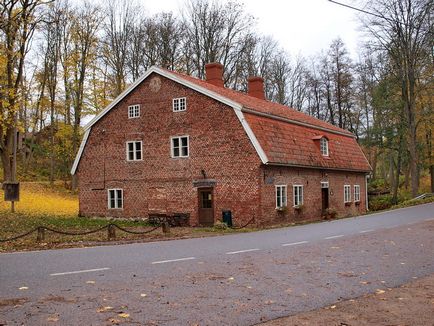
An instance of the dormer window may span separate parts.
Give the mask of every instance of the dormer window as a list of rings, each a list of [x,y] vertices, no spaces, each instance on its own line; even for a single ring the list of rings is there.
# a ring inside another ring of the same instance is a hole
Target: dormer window
[[[129,119],[133,118],[137,118],[140,117],[140,104],[134,104],[136,105],[132,105],[128,106],[128,117]]]
[[[182,98],[174,98],[173,101],[173,111],[175,112],[186,111],[186,98],[184,97]]]
[[[325,156],[329,156],[328,142],[327,138],[323,137],[320,140],[320,150],[322,155]]]

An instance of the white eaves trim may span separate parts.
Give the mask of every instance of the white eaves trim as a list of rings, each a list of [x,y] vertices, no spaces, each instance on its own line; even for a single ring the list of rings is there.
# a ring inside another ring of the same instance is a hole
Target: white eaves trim
[[[263,164],[267,164],[268,163],[268,159],[265,153],[254,134],[247,121],[245,120],[243,112],[238,110],[234,110],[238,118],[242,125],[250,140],[261,160]]]
[[[153,66],[125,90],[102,111],[97,115],[84,127],[85,133],[78,152],[71,170],[71,174],[74,175],[76,171],[84,149],[92,126],[114,107],[152,73],[156,73],[178,83],[205,95],[233,108],[245,131],[251,142],[258,154],[263,164],[267,164],[268,160],[265,153],[256,138],[253,132],[244,117],[242,111],[242,105],[216,93],[189,81],[181,77],[155,66]]]
[[[78,166],[79,162],[85,147],[87,140],[89,136],[91,128],[90,130],[90,128],[86,130],[79,148],[79,150],[73,164],[71,171],[71,175],[74,175]]]

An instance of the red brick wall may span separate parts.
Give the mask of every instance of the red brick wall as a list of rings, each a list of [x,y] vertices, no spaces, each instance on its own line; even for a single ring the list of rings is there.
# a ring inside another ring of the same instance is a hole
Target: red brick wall
[[[193,180],[203,179],[201,170],[205,171],[207,178],[216,180],[216,185],[214,189],[215,219],[221,219],[221,209],[231,209],[235,223],[242,224],[254,216],[259,216],[259,203],[260,160],[232,109],[216,101],[160,76],[151,75],[92,127],[88,140],[77,171],[79,183],[80,214],[85,216],[146,217],[150,211],[159,210],[170,212],[186,212],[191,214],[191,221],[194,226],[198,221],[198,202],[197,189],[193,187]],[[170,147],[170,136],[190,135],[190,158],[171,158]],[[124,192],[124,208],[120,210],[107,209],[107,192],[108,188],[122,188]],[[136,162],[126,162],[126,141],[141,140],[143,144],[143,160]],[[187,112],[172,112],[172,98],[187,97]],[[128,105],[141,104],[141,117],[136,119],[128,119]],[[159,78],[160,88],[151,86],[159,83],[152,78]]]
[[[267,166],[263,168],[261,180],[261,202],[262,214],[260,224],[274,223],[296,222],[302,220],[316,220],[321,218],[322,213],[321,190],[321,181],[329,181],[329,207],[336,210],[339,216],[347,216],[361,214],[366,211],[365,184],[365,174],[361,173],[319,170],[313,169],[306,169],[286,167],[275,167]],[[288,206],[286,212],[276,212],[275,185],[287,185],[287,200]],[[293,185],[303,185],[304,205],[304,210],[300,213],[293,208]],[[351,185],[351,203],[347,205],[344,204],[344,185]],[[360,201],[357,205],[354,201],[354,185],[360,185]]]

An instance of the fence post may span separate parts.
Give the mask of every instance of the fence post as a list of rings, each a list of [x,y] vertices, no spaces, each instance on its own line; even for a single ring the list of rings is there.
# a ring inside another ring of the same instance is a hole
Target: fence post
[[[40,227],[37,228],[37,242],[40,242],[45,240],[45,228],[40,226]]]
[[[116,238],[116,230],[114,225],[113,224],[109,224],[107,229],[108,233],[108,240],[111,240]]]
[[[170,233],[170,226],[167,220],[165,221],[163,221],[161,225],[162,225],[162,230],[164,234]]]

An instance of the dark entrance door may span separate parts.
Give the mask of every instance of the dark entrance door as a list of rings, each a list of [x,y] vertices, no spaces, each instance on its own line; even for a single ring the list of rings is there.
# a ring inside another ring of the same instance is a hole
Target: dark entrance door
[[[199,209],[199,224],[202,225],[206,226],[210,226],[214,225],[214,220],[213,197],[212,188],[200,188],[198,189]]]
[[[326,209],[329,208],[329,189],[327,188],[323,188],[321,189],[322,193],[322,213],[324,214]]]

